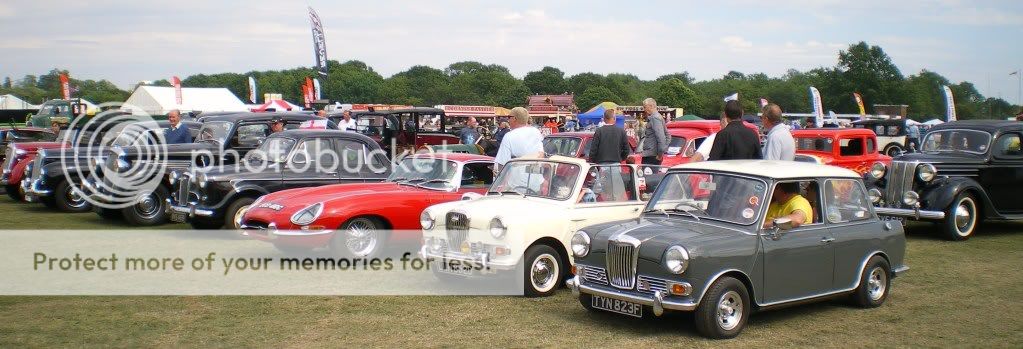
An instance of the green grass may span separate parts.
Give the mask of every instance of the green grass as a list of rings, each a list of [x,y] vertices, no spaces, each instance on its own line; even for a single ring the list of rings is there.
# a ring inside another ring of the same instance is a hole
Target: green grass
[[[1023,347],[1023,322],[1015,311],[1023,302],[1023,223],[997,223],[984,226],[979,234],[965,244],[941,241],[928,223],[910,226],[907,264],[913,269],[893,282],[893,292],[884,307],[862,310],[836,300],[754,314],[742,336],[726,342],[704,340],[697,335],[690,319],[684,315],[638,320],[609,314],[585,312],[567,289],[549,298],[483,297],[0,297],[0,347],[104,346],[187,347],[212,346],[277,347],[448,346],[463,347],[503,346],[526,347],[638,347],[661,346],[686,347],[736,346],[779,347]],[[0,213],[6,229],[122,229],[123,223],[104,221],[94,214],[64,214],[51,212],[40,205],[15,204],[5,197],[0,200]],[[179,224],[165,228],[186,228]]]

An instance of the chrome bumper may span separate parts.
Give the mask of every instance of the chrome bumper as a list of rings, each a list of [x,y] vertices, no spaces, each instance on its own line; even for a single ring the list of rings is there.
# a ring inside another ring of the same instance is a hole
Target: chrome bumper
[[[24,190],[27,197],[39,197],[48,196],[52,194],[53,190],[44,189],[40,188],[40,184],[41,184],[39,179],[28,181],[30,180],[22,180],[22,186]]]
[[[680,302],[668,300],[664,300],[664,294],[659,291],[655,292],[653,297],[646,297],[629,294],[601,287],[597,287],[582,285],[578,276],[574,276],[565,283],[572,291],[573,295],[578,296],[583,293],[630,302],[652,307],[656,316],[661,316],[665,309],[677,311],[694,311],[699,304],[691,302]]]
[[[167,199],[167,209],[168,213],[174,213],[183,214],[192,217],[200,216],[201,217],[211,217],[216,213],[212,210],[206,209],[196,207],[197,203],[190,203],[186,206],[173,205],[169,199]]]
[[[893,208],[875,207],[875,212],[879,215],[904,217],[918,220],[922,219],[931,220],[939,220],[945,218],[945,213],[941,211],[923,211],[918,208],[908,209]]]
[[[427,260],[454,261],[458,261],[471,264],[478,264],[482,266],[482,270],[492,272],[501,271],[514,270],[518,267],[514,262],[510,264],[504,263],[496,263],[490,259],[490,253],[482,252],[467,255],[465,254],[448,252],[436,253],[432,253],[428,251],[428,246],[421,246],[419,253],[420,257]]]

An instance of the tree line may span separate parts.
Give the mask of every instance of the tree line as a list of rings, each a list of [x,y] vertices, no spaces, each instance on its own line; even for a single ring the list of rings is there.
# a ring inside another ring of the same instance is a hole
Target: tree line
[[[811,112],[807,87],[814,86],[821,91],[824,109],[845,114],[859,113],[853,92],[862,94],[867,113],[872,113],[873,104],[909,104],[909,117],[920,120],[944,115],[945,103],[942,86],[947,84],[952,89],[959,118],[1005,118],[1019,112],[1019,108],[1002,99],[982,96],[971,82],[954,83],[935,72],[924,70],[906,77],[881,48],[860,41],[839,52],[836,65],[803,71],[791,70],[776,78],[762,73],[744,73],[732,71],[717,79],[697,81],[684,71],[661,76],[654,80],[643,80],[632,74],[614,73],[604,75],[588,72],[568,76],[560,69],[548,66],[528,73],[520,80],[501,65],[467,61],[454,63],[443,69],[417,65],[386,78],[362,61],[328,61],[329,76],[320,80],[324,98],[349,103],[381,103],[426,106],[442,104],[489,105],[511,107],[523,105],[530,94],[575,93],[577,106],[584,111],[604,100],[626,105],[638,105],[645,97],[653,97],[662,105],[685,108],[685,113],[703,116],[719,115],[723,107],[722,97],[738,92],[747,112],[756,113],[761,97],[778,104],[787,112]],[[307,77],[316,77],[313,67],[300,67],[292,69],[192,75],[181,81],[184,87],[226,87],[243,100],[248,100],[248,76],[256,80],[260,100],[263,93],[279,93],[289,101],[301,101],[301,86]],[[28,76],[16,82],[6,78],[0,90],[0,94],[11,93],[34,103],[61,96],[57,75],[62,71],[55,69],[43,76]],[[96,102],[125,100],[130,92],[121,90],[108,81],[72,80],[71,85],[79,87],[76,96]],[[155,85],[170,86],[168,80],[158,80]]]

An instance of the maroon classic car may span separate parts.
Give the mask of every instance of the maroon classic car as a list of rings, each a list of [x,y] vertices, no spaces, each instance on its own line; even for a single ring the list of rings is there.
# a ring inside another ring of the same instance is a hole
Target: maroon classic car
[[[581,131],[579,132],[560,132],[545,136],[543,140],[544,151],[546,154],[588,159],[591,139],[593,138],[594,132]],[[630,146],[634,152],[637,145],[635,138],[629,137]]]
[[[362,257],[379,255],[387,245],[419,244],[421,237],[420,215],[426,207],[440,203],[459,200],[465,193],[485,193],[494,180],[493,158],[479,155],[446,153],[442,154],[418,154],[404,159],[396,166],[388,180],[382,183],[344,184],[287,190],[265,195],[252,204],[240,220],[246,236],[273,243],[281,251],[294,253],[327,246],[336,255]],[[394,233],[385,237],[384,229]]]
[[[386,110],[372,110],[364,112],[355,112],[351,114],[356,123],[356,131],[377,141],[384,150],[390,154],[413,153],[425,145],[460,144],[459,138],[453,134],[453,130],[448,123],[443,110],[434,108],[417,107],[413,108]],[[341,113],[329,116],[330,120],[337,122],[342,118]]]

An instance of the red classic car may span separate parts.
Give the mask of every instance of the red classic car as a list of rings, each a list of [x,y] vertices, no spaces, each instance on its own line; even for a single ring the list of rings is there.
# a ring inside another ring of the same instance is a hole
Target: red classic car
[[[270,242],[283,252],[300,252],[327,246],[335,255],[364,257],[379,255],[388,244],[418,244],[421,238],[420,214],[430,205],[459,200],[466,193],[485,193],[494,180],[493,158],[479,155],[446,153],[448,154],[419,154],[406,158],[396,165],[389,179],[383,183],[344,184],[287,190],[262,196],[250,206],[241,219],[243,234],[259,240]],[[394,233],[383,237],[385,229]]]
[[[2,175],[0,175],[0,185],[3,185],[7,194],[16,201],[20,202],[24,201],[24,193],[21,186],[21,182],[25,175],[25,167],[35,159],[38,150],[45,149],[61,148],[67,146],[67,143],[55,142],[21,142],[19,143],[11,143],[6,146],[5,155],[2,166]]]
[[[663,156],[661,166],[670,167],[681,164],[688,163],[690,157],[694,155],[699,147],[709,136],[718,132],[721,128],[720,121],[716,120],[686,120],[684,121],[676,121],[667,123],[668,136],[670,137],[668,149]],[[744,122],[744,126],[759,134],[759,131],[756,125],[748,122]],[[629,163],[641,164],[641,156],[637,153]]]
[[[590,142],[595,132],[580,131],[582,132],[560,132],[545,136],[543,140],[543,146],[545,154],[587,159],[589,155]],[[635,138],[629,137],[630,146],[634,152],[637,145]]]
[[[883,163],[886,167],[890,165],[892,158],[879,152],[876,136],[872,130],[852,128],[846,129],[828,128],[820,129],[807,129],[791,131],[796,143],[796,161],[810,162],[838,166],[852,170],[862,175],[866,173],[874,163]]]

